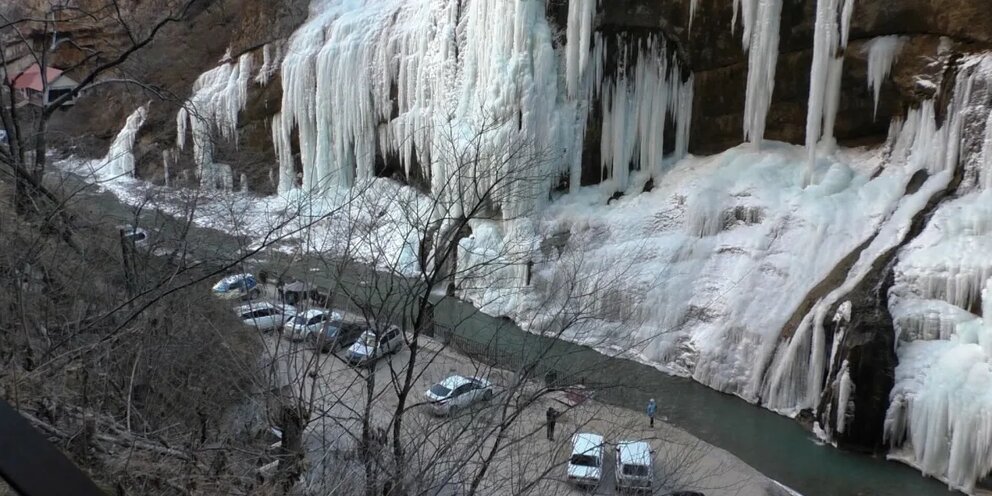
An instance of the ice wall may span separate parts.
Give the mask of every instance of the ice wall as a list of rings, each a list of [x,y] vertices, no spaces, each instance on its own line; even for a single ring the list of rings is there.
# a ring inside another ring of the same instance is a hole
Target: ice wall
[[[992,288],[989,283],[992,267],[992,192],[981,179],[989,175],[990,140],[971,138],[988,136],[992,98],[992,55],[964,57],[958,64],[956,87],[941,124],[935,116],[935,103],[926,102],[893,127],[894,144],[893,156],[904,158],[931,172],[948,173],[955,171],[962,176],[975,178],[960,185],[957,197],[942,204],[935,212],[923,232],[900,252],[890,293],[890,310],[900,332],[896,378],[885,423],[886,440],[892,447],[891,455],[947,482],[949,486],[971,494],[976,481],[992,470],[992,415],[992,319]]]

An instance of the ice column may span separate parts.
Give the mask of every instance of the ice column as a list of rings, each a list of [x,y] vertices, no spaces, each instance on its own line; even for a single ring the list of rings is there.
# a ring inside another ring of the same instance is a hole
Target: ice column
[[[815,167],[817,143],[821,140],[829,147],[833,141],[833,126],[839,102],[840,87],[843,61],[843,51],[846,47],[850,18],[853,12],[853,0],[818,0],[815,25],[813,58],[810,75],[810,88],[807,112],[806,141],[808,156],[808,165],[804,175],[804,184],[809,184]]]
[[[775,80],[775,75],[778,53],[780,21],[782,0],[741,0],[744,48],[748,51],[748,72],[746,90],[746,97],[743,126],[745,140],[759,144],[763,138],[768,111],[771,103]]]
[[[147,113],[147,106],[140,106],[128,117],[124,126],[115,138],[109,149],[102,168],[107,170],[114,177],[134,177],[135,171],[135,159],[133,153],[133,148],[138,131],[145,121]]]

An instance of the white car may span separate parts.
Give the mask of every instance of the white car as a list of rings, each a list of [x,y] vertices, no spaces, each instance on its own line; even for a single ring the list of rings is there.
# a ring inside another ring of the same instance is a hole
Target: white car
[[[277,305],[267,302],[256,302],[239,306],[235,308],[235,312],[246,326],[253,327],[263,331],[268,331],[280,328],[289,319],[295,315],[295,308],[288,305]]]
[[[228,276],[217,282],[212,288],[214,295],[222,299],[248,299],[261,293],[257,281],[251,273],[241,273]]]
[[[316,340],[320,336],[327,338],[337,338],[337,330],[340,330],[343,318],[340,313],[324,309],[310,309],[299,313],[285,324],[284,329],[287,337],[294,341],[300,341],[306,339]]]
[[[476,377],[466,377],[458,375],[453,375],[434,385],[425,394],[431,410],[437,415],[454,415],[458,411],[466,408],[478,401],[488,401],[493,397],[493,391],[490,382]]]
[[[602,477],[604,437],[593,433],[578,433],[573,436],[571,454],[567,464],[567,480],[577,485],[591,487],[597,486],[600,482]]]
[[[615,473],[616,487],[622,489],[644,491],[651,491],[654,477],[653,458],[653,452],[649,444],[643,441],[622,441],[617,444],[616,451],[616,468]]]
[[[353,365],[368,364],[388,354],[397,352],[401,349],[404,341],[403,331],[398,326],[392,326],[381,332],[371,328],[362,333],[358,340],[349,347],[346,356],[347,360]]]

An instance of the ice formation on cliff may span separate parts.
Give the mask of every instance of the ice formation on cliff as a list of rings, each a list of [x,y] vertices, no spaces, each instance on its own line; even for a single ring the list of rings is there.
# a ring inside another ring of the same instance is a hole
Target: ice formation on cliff
[[[992,56],[967,56],[959,62],[956,85],[943,124],[938,126],[932,101],[911,112],[904,123],[894,123],[894,130],[899,131],[893,154],[898,153],[933,173],[949,173],[960,167],[962,182],[957,197],[941,204],[921,233],[901,251],[895,269],[895,283],[890,292],[890,310],[899,331],[898,366],[885,423],[886,440],[893,448],[892,457],[901,459],[963,491],[971,493],[976,481],[992,469],[992,441],[988,431],[992,425],[992,322],[992,287],[989,281],[992,271],[992,191],[984,180],[989,174],[990,140],[967,141],[962,129],[988,133],[992,98]]]
[[[134,145],[139,129],[143,125],[147,115],[147,106],[140,106],[128,117],[123,127],[110,146],[106,156],[102,161],[101,167],[104,171],[99,175],[104,178],[115,177],[133,177],[135,173],[135,158],[133,152]]]
[[[201,186],[212,189],[224,189],[227,177],[223,167],[218,167],[214,160],[214,138],[218,137],[236,143],[238,114],[246,105],[248,87],[252,74],[252,53],[242,54],[236,63],[225,63],[199,76],[193,86],[193,94],[177,114],[177,146],[181,149],[185,147],[188,133],[192,137],[194,162],[196,163]]]
[[[863,49],[868,55],[868,63],[867,84],[873,90],[874,100],[874,111],[876,115],[881,91],[882,84],[889,74],[893,65],[898,58],[900,52],[907,38],[895,35],[876,37],[865,44]]]
[[[376,175],[376,157],[397,158],[406,176],[421,174],[435,196],[456,215],[472,199],[470,183],[482,185],[513,184],[511,189],[497,193],[493,208],[509,219],[545,202],[546,192],[559,177],[570,177],[573,189],[579,185],[582,146],[591,92],[602,94],[611,127],[600,145],[611,152],[603,160],[621,189],[631,165],[657,170],[660,165],[666,114],[672,117],[676,135],[676,153],[686,153],[693,79],[671,63],[660,38],[636,42],[605,40],[592,34],[596,0],[570,2],[564,58],[555,51],[542,0],[467,3],[439,0],[349,2],[326,0],[312,6],[311,18],[291,37],[282,66],[284,89],[282,110],[272,129],[280,161],[280,191],[292,190],[296,167],[287,146],[293,133],[299,138],[303,190],[321,193]],[[634,61],[603,82],[602,61],[607,44]],[[470,178],[460,169],[459,156],[466,146],[484,147],[483,163]],[[641,108],[662,110],[655,115],[639,112]],[[525,151],[509,153],[507,146],[516,146]]]

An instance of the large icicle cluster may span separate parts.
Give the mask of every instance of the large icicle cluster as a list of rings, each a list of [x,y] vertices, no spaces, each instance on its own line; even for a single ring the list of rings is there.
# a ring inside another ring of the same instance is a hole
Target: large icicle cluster
[[[748,52],[748,70],[743,128],[745,140],[758,143],[763,139],[768,111],[771,104],[775,81],[775,75],[778,55],[780,20],[783,0],[734,0],[734,29],[739,12],[743,26],[743,46]]]
[[[649,170],[654,176],[661,172],[662,158],[665,146],[664,137],[666,122],[673,122],[675,130],[675,159],[683,157],[687,152],[693,90],[693,79],[690,74],[683,82],[683,73],[677,63],[669,65],[664,38],[652,37],[634,47],[628,46],[621,37],[616,42],[622,63],[630,52],[636,54],[633,69],[628,71],[621,62],[616,73],[607,79],[600,88],[602,107],[601,160],[603,168],[612,172],[610,176],[618,190],[627,190],[631,163],[638,170]]]
[[[885,423],[886,440],[894,448],[891,456],[916,466],[925,473],[945,480],[952,487],[971,493],[976,481],[992,470],[992,305],[992,192],[986,179],[992,172],[992,140],[970,140],[962,130],[992,132],[992,55],[966,57],[959,63],[955,88],[942,122],[937,120],[934,102],[927,102],[910,112],[905,121],[892,123],[893,154],[936,174],[950,174],[960,165],[964,179],[958,197],[941,205],[932,216],[923,232],[904,248],[895,267],[895,283],[890,292],[890,310],[900,332],[896,378]]]
[[[848,35],[854,0],[818,0],[816,15],[812,66],[810,73],[810,87],[807,111],[806,136],[806,145],[809,156],[809,163],[803,181],[808,184],[811,180],[816,158],[816,144],[822,140],[827,147],[833,146],[833,129],[839,102],[844,53],[847,45]]]
[[[191,134],[193,142],[193,156],[197,166],[201,186],[208,188],[229,189],[230,166],[214,163],[214,140],[220,138],[233,142],[237,140],[238,113],[243,110],[247,101],[248,86],[252,76],[252,56],[250,52],[241,55],[236,63],[225,63],[199,76],[193,87],[193,94],[177,114],[177,146],[181,149],[185,147],[187,134]]]
[[[512,185],[498,192],[492,206],[505,217],[515,217],[542,201],[551,182],[567,175],[576,189],[581,171],[581,151],[591,92],[602,84],[603,41],[592,33],[596,0],[570,1],[564,61],[555,51],[542,0],[462,3],[450,0],[375,0],[356,1],[328,0],[315,5],[310,20],[291,37],[282,68],[284,93],[282,111],[273,124],[273,136],[280,162],[280,192],[294,188],[296,166],[288,146],[294,133],[299,139],[303,190],[321,192],[353,185],[356,179],[374,176],[377,157],[396,158],[407,175],[420,174],[430,186],[432,193],[457,215],[466,202],[475,201],[470,192],[501,184]],[[636,48],[637,65],[614,78],[605,92],[611,121],[620,123],[603,142],[610,147],[614,174],[622,186],[630,166],[660,167],[665,115],[672,116],[677,134],[676,152],[685,153],[691,106],[691,79],[669,64],[662,42],[654,40]],[[458,158],[468,146],[481,148],[484,163],[468,178]],[[638,111],[641,107],[660,110],[656,115]]]

